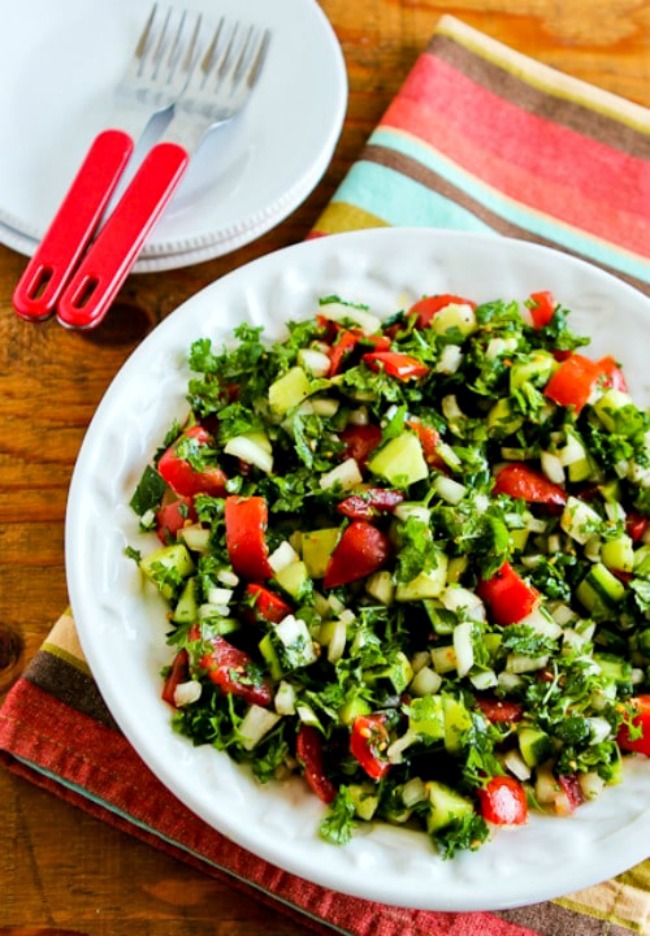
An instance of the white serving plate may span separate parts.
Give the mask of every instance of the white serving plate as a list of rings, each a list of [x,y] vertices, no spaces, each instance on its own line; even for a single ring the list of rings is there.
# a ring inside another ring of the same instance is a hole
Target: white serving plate
[[[341,131],[347,103],[347,75],[342,53],[334,32],[316,0],[220,0],[217,8],[207,0],[193,0],[187,8],[204,14],[205,22],[215,24],[222,14],[231,22],[253,23],[270,28],[272,37],[263,73],[243,112],[235,120],[211,133],[194,156],[174,198],[148,238],[135,267],[136,273],[174,268],[225,254],[260,236],[290,214],[318,183],[331,159]],[[129,61],[152,5],[150,0],[58,0],[24,0],[7,8],[0,34],[0,61],[5,79],[0,85],[0,190],[0,241],[29,255],[45,233],[92,140],[100,130],[113,124],[113,91]],[[146,145],[137,148],[133,164],[143,157]],[[156,139],[149,130],[144,140],[150,144]]]
[[[650,837],[650,762],[642,757],[627,760],[624,781],[568,818],[532,816],[527,827],[502,831],[478,851],[445,862],[435,854],[425,834],[378,825],[340,849],[317,837],[323,806],[300,779],[261,787],[244,768],[209,747],[194,748],[189,740],[171,732],[169,708],[160,699],[160,668],[170,660],[162,600],[144,594],[137,566],[123,555],[126,543],[150,549],[154,544],[137,533],[137,520],[126,505],[146,463],[175,417],[185,417],[186,351],[193,338],[208,336],[220,343],[228,340],[236,322],[263,325],[271,338],[281,335],[283,318],[311,317],[319,297],[336,293],[386,316],[426,293],[460,293],[478,301],[499,298],[525,299],[533,290],[549,289],[572,312],[572,329],[593,336],[593,355],[612,354],[623,362],[632,392],[644,405],[650,402],[650,373],[647,368],[646,337],[650,324],[650,301],[622,282],[587,264],[550,249],[498,237],[425,229],[379,229],[323,238],[271,254],[222,278],[185,303],[147,338],[119,372],[98,409],[82,447],[71,484],[66,533],[66,553],[70,598],[84,651],[107,704],[132,745],[161,781],[208,824],[263,858],[302,877],[349,894],[396,905],[441,910],[495,909],[536,902],[590,886],[626,869],[647,856]]]

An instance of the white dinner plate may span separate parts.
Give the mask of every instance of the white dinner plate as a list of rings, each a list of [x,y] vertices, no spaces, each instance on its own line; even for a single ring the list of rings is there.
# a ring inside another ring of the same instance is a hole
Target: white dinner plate
[[[281,221],[305,199],[326,170],[341,131],[347,102],[347,80],[344,60],[334,32],[316,0],[220,0],[217,11],[209,0],[193,0],[189,8],[203,13],[206,21],[216,23],[218,16],[271,28],[272,38],[263,73],[243,112],[233,121],[210,134],[194,157],[176,194],[144,246],[135,271],[185,265],[225,253],[257,237]],[[27,0],[7,6],[0,35],[0,136],[4,142],[0,150],[0,240],[23,252],[30,252],[46,231],[94,136],[112,121],[112,92],[127,65],[150,9],[150,0],[58,0]]]
[[[126,544],[151,551],[156,536],[137,534],[138,520],[126,506],[144,468],[175,418],[185,418],[188,371],[184,360],[190,343],[201,336],[227,342],[239,321],[264,326],[269,337],[280,337],[284,320],[313,316],[319,297],[333,294],[367,305],[384,317],[426,293],[457,293],[479,301],[501,298],[524,300],[532,291],[548,289],[572,311],[572,329],[593,336],[593,356],[613,355],[624,364],[632,393],[646,406],[650,401],[646,335],[650,326],[650,301],[632,288],[588,264],[552,250],[499,237],[426,229],[379,229],[323,238],[273,253],[220,279],[181,306],[142,343],[118,374],[99,407],[85,438],[72,480],[67,517],[66,552],[70,598],[84,651],[108,707],[141,757],[176,796],[214,828],[277,866],[336,890],[395,905],[442,910],[494,909],[536,902],[589,886],[620,872],[647,857],[650,838],[650,761],[641,756],[626,759],[623,782],[566,818],[533,815],[526,827],[501,831],[480,850],[442,861],[424,834],[378,824],[343,848],[324,843],[317,835],[323,806],[300,779],[260,786],[245,768],[209,747],[193,747],[191,741],[171,732],[169,707],[160,700],[160,671],[173,655],[164,640],[167,626],[162,599],[144,592],[136,564],[123,554]]]

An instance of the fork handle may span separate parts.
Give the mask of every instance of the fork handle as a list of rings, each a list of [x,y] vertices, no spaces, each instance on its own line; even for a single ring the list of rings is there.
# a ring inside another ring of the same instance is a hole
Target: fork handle
[[[93,142],[50,226],[23,273],[13,294],[13,304],[18,315],[29,320],[43,320],[51,315],[71,273],[98,225],[112,194],[133,151],[134,145],[132,138],[122,130],[107,130],[100,133]]]
[[[67,286],[58,304],[57,318],[63,326],[90,330],[100,324],[132,267],[143,243],[169,201],[181,179],[189,160],[187,149],[175,143],[165,142],[156,145],[151,149]]]

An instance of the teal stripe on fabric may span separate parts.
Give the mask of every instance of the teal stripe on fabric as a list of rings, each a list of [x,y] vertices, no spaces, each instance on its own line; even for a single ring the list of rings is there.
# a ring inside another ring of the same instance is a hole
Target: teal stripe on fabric
[[[553,242],[605,266],[609,266],[645,282],[650,282],[650,265],[618,250],[615,245],[607,245],[592,238],[587,234],[581,234],[548,217],[542,217],[507,199],[494,189],[464,171],[456,165],[438,156],[434,150],[402,132],[379,128],[370,136],[369,143],[389,149],[411,158],[438,175],[492,212],[510,223],[528,231],[545,240]],[[437,217],[428,223],[443,224],[447,223]],[[380,202],[385,192],[377,195]]]
[[[254,882],[235,873],[229,869],[215,862],[211,861],[201,854],[168,837],[105,800],[91,793],[86,789],[22,757],[12,754],[13,758],[31,770],[42,775],[97,805],[118,816],[122,819],[156,837],[167,844],[185,853],[247,886],[266,895],[274,901],[281,904],[321,925],[325,925],[343,936],[352,936],[349,930],[344,930],[333,924],[329,920],[325,921],[320,917],[264,888]]]
[[[394,170],[374,163],[364,161],[355,163],[346,176],[334,197],[334,201],[346,202],[377,216],[392,226],[432,226],[491,233],[493,229],[461,206],[404,175]]]

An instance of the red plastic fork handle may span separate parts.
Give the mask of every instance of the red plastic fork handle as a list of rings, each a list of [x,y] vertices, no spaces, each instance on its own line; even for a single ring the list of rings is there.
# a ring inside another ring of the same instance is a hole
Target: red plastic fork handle
[[[129,135],[119,130],[105,130],[97,136],[91,146],[48,230],[26,268],[13,294],[13,304],[18,315],[28,320],[41,320],[50,316],[78,260],[97,227],[113,192],[133,151],[134,143]]]
[[[158,143],[150,151],[66,288],[58,304],[57,319],[65,326],[86,329],[94,328],[101,322],[134,263],[144,241],[167,204],[178,184],[189,161],[189,155],[184,148],[174,143]]]

